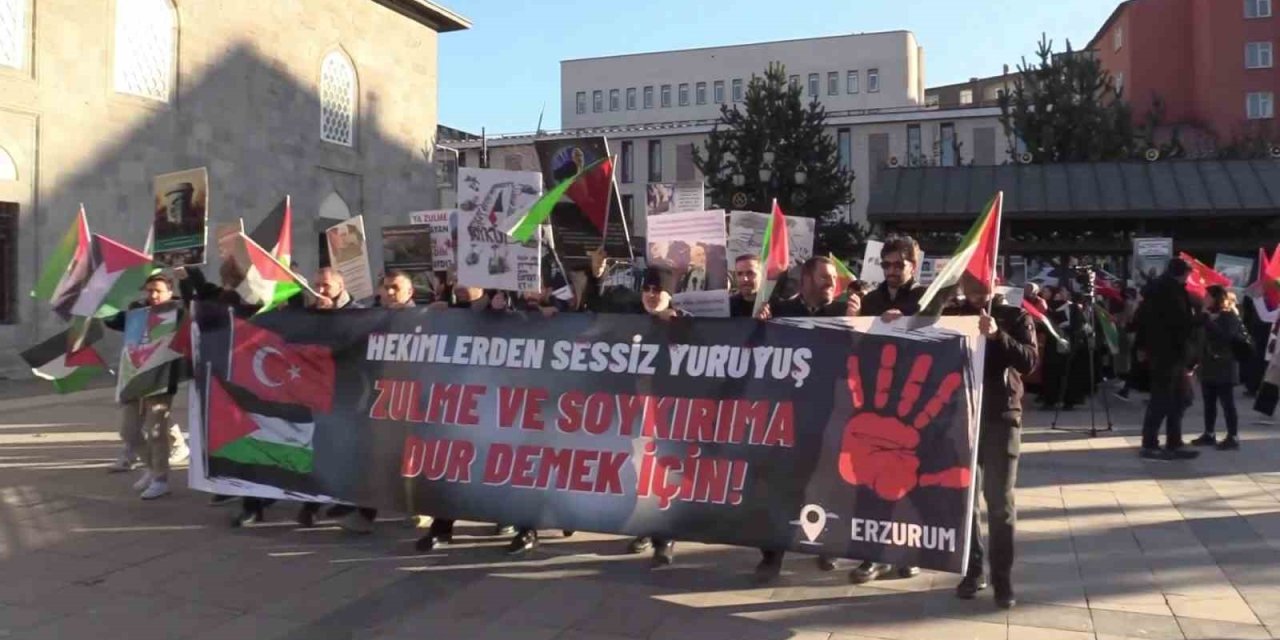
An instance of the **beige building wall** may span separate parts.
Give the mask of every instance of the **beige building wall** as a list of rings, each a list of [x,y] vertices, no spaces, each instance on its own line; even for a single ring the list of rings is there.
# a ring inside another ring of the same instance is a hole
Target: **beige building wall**
[[[166,103],[116,92],[112,63],[122,43],[115,42],[117,0],[29,0],[29,56],[24,69],[0,69],[0,145],[16,159],[18,181],[0,183],[0,200],[19,203],[18,322],[0,326],[0,374],[21,371],[15,352],[60,329],[60,323],[27,297],[41,264],[84,202],[92,229],[141,249],[150,223],[152,175],[191,167],[208,166],[211,184],[210,216],[215,224],[243,217],[247,228],[254,226],[286,193],[293,196],[295,258],[305,273],[315,270],[318,258],[317,232],[335,221],[318,217],[322,206],[331,218],[364,213],[370,238],[377,238],[383,219],[398,221],[405,212],[435,207],[435,176],[425,150],[431,149],[437,121],[437,31],[387,5],[425,6],[422,0],[178,0],[176,76]],[[321,141],[318,88],[322,61],[335,50],[349,57],[357,74],[358,114],[353,147]],[[216,275],[216,254],[205,271]]]

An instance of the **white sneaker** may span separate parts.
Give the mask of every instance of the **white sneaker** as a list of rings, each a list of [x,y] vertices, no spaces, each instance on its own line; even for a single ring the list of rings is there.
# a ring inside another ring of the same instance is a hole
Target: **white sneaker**
[[[167,481],[163,480],[156,480],[151,482],[141,494],[141,499],[146,500],[152,500],[169,494],[170,490]]]
[[[154,477],[152,473],[148,470],[134,483],[132,487],[134,491],[143,491],[151,485]]]
[[[185,445],[180,448],[172,450],[169,459],[170,465],[175,466],[186,464],[189,460],[190,456],[190,449]]]
[[[124,455],[122,455],[106,467],[109,473],[119,473],[128,472],[134,470],[138,464],[137,460]]]

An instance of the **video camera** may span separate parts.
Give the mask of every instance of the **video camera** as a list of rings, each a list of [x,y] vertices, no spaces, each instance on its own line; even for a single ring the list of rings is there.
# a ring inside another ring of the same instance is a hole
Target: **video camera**
[[[1081,295],[1091,300],[1095,297],[1096,293],[1097,269],[1092,265],[1075,265],[1068,268],[1071,274],[1068,284],[1068,288],[1074,293]]]

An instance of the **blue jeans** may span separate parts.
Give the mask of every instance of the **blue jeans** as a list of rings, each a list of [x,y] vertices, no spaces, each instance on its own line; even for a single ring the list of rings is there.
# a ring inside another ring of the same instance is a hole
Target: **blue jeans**
[[[1238,415],[1234,398],[1234,385],[1230,384],[1202,382],[1201,386],[1204,405],[1205,434],[1214,435],[1218,404],[1221,403],[1226,424],[1228,436],[1232,438],[1237,437]]]

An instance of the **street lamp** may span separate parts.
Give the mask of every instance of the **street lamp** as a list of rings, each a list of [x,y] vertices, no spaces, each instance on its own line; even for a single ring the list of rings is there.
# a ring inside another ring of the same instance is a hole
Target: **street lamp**
[[[806,184],[807,180],[807,173],[803,165],[800,165],[796,170],[794,174],[794,181],[796,185],[802,186]]]
[[[745,184],[745,176],[739,172],[735,172],[732,176],[732,181],[735,187],[742,188]]]
[[[769,183],[773,173],[773,165],[776,155],[772,150],[766,149],[762,155],[762,164],[759,170],[759,178],[762,183]]]

